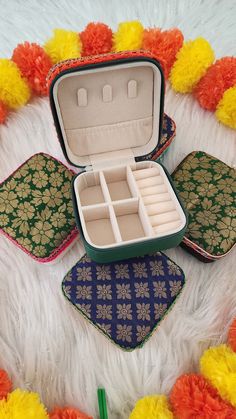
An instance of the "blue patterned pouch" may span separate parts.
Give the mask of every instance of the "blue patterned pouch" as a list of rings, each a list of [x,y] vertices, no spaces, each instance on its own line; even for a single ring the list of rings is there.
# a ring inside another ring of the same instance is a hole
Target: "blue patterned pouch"
[[[79,311],[88,320],[107,337],[124,350],[131,350],[142,347],[156,329],[162,319],[170,309],[182,290],[185,283],[185,277],[182,269],[163,253],[159,252],[143,257],[136,257],[126,260],[105,264],[99,264],[93,261],[86,255],[82,257],[63,279],[62,289],[65,296]]]

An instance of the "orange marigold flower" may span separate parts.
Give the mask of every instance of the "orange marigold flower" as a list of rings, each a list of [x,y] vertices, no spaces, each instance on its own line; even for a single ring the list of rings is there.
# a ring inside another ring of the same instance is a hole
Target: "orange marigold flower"
[[[88,24],[84,30],[80,34],[80,38],[82,42],[83,47],[82,48],[82,55],[87,56],[107,53],[111,51],[112,45],[112,30],[106,24],[100,23],[92,23],[94,22]]]
[[[12,383],[8,375],[5,370],[0,369],[0,400],[6,398],[6,397],[10,391],[11,393],[12,387]]]
[[[90,416],[89,416],[86,414],[77,409],[69,407],[58,408],[56,407],[49,415],[50,419],[94,419]]]
[[[210,67],[208,69],[206,73],[198,83],[195,89],[194,94],[199,103],[203,108],[211,111],[215,110],[225,91],[236,84],[236,57],[225,57],[218,60]]]
[[[34,93],[38,95],[47,95],[46,78],[49,71],[53,64],[50,58],[45,51],[39,44],[26,42],[18,45],[13,51],[12,60],[16,63],[20,70],[22,75],[27,79],[30,86]]]
[[[235,318],[230,327],[228,335],[228,342],[234,352],[236,352],[236,318]]]
[[[175,28],[170,30],[162,31],[157,28],[144,30],[143,37],[143,41],[142,48],[151,51],[161,63],[164,73],[165,77],[168,78],[171,68],[174,64],[176,55],[180,48],[182,47],[184,38],[182,33],[179,29]]]
[[[203,419],[231,419],[235,418],[236,410],[219,396],[216,390],[207,382],[203,376],[195,374],[185,374],[178,378],[173,388],[170,396],[170,400],[173,411],[177,418],[186,419],[200,417]]]
[[[0,102],[0,124],[4,124],[8,115],[8,109],[6,105],[1,101]]]

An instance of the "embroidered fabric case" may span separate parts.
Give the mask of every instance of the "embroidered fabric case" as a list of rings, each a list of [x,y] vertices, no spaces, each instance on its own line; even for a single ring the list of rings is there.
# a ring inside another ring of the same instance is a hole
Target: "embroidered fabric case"
[[[235,205],[236,191],[236,171],[221,161],[201,151],[194,151],[187,156],[179,165],[173,173],[172,178],[188,212],[189,218],[189,224],[185,235],[182,244],[187,250],[203,261],[208,262],[216,260],[224,256],[231,251],[235,244],[236,240],[236,221],[235,217],[236,213]]]
[[[132,350],[142,346],[150,337],[162,319],[171,308],[179,295],[185,283],[183,270],[163,253],[159,252],[148,256],[133,258],[109,264],[99,264],[93,261],[86,255],[82,257],[63,279],[62,290],[65,296],[83,316],[108,338],[121,348],[125,350]]]
[[[25,252],[38,261],[43,262],[48,262],[54,259],[69,246],[78,234],[76,229],[70,193],[71,187],[71,183],[74,173],[56,159],[44,153],[39,153],[34,155],[24,163],[0,185],[0,224],[1,232]]]

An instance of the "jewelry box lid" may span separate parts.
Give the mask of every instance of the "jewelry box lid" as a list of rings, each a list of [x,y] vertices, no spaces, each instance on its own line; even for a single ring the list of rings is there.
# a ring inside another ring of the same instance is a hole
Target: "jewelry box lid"
[[[104,264],[94,262],[85,254],[69,271],[65,276],[62,283],[62,290],[65,297],[78,311],[88,321],[114,344],[125,351],[130,351],[142,347],[156,330],[160,323],[175,305],[185,285],[185,275],[182,269],[166,255],[159,251],[143,257],[137,256],[132,258]]]
[[[80,167],[95,167],[127,163],[148,155],[156,149],[161,139],[164,96],[164,79],[161,67],[153,54],[147,51],[125,51],[127,52],[113,53],[68,60],[59,63],[52,68],[48,76],[48,83],[51,108],[59,140],[66,159],[70,164]]]

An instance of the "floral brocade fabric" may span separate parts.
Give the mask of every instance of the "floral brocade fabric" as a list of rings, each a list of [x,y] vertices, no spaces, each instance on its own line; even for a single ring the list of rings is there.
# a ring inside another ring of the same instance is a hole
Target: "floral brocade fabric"
[[[40,153],[33,156],[27,161],[15,172],[0,185],[0,227],[4,232],[27,252],[37,258],[48,258],[65,240],[75,227],[71,198],[70,187],[73,173],[61,163],[47,154]]]
[[[99,264],[93,261],[86,255],[70,270],[63,280],[62,289],[66,297],[79,311],[85,317],[118,346],[127,350],[131,350],[141,346],[151,335],[160,321],[170,308],[183,288],[185,280],[183,271],[163,253],[158,252],[152,255],[125,260],[108,264]]]
[[[173,180],[181,198],[188,212],[189,218],[189,224],[185,236],[194,243],[209,254],[215,256],[222,256],[232,248],[236,240],[236,171],[217,159],[201,151],[190,153],[184,160],[183,160],[175,171],[172,176]]]

